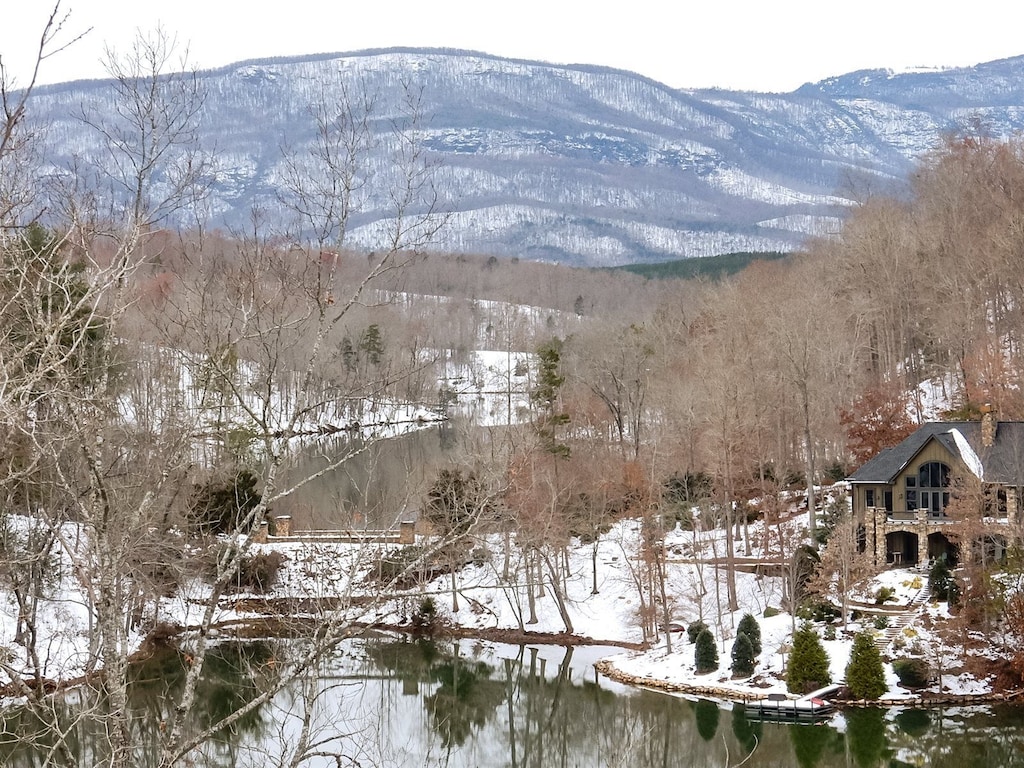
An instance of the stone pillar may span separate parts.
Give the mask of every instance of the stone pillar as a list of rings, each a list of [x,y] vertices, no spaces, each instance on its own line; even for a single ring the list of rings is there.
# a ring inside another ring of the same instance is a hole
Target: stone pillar
[[[874,547],[875,565],[881,567],[886,565],[886,544],[885,539],[887,515],[885,508],[874,507],[872,511],[873,513]]]
[[[411,545],[415,544],[415,523],[412,521],[402,521],[399,525],[399,543],[403,545]]]
[[[257,530],[253,535],[253,542],[259,544],[263,544],[267,543],[268,537],[268,522],[264,519]]]
[[[993,406],[986,404],[981,407],[982,414],[981,427],[982,447],[989,448],[993,447],[995,442],[997,429],[997,423],[995,419]]]
[[[291,516],[275,516],[276,532],[276,537],[287,537],[291,535],[290,527],[291,523]]]

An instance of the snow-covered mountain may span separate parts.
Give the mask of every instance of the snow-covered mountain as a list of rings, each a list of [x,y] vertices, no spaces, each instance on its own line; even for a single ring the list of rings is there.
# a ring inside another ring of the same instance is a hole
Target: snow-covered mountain
[[[409,92],[421,97],[421,136],[452,217],[435,243],[436,248],[596,266],[703,256],[738,250],[787,250],[810,236],[835,232],[857,189],[900,188],[918,156],[937,146],[944,133],[980,123],[995,137],[1024,131],[1024,56],[962,69],[896,74],[880,71],[857,72],[804,86],[790,94],[673,89],[633,73],[596,67],[551,65],[455,50],[395,49],[246,62],[199,74],[206,98],[202,113],[202,142],[215,151],[216,171],[208,208],[217,226],[242,227],[255,203],[276,216],[280,189],[289,171],[282,147],[301,157],[316,135],[309,107],[344,94],[373,94],[372,128],[382,140],[375,152],[387,152],[394,123],[406,119]],[[48,127],[48,162],[58,169],[105,162],[98,133],[77,115],[111,115],[113,88],[105,81],[83,81],[41,88],[30,103],[35,120]],[[349,243],[369,247],[392,207],[385,193],[373,192],[352,224]],[[384,169],[381,157],[370,157],[365,168]]]

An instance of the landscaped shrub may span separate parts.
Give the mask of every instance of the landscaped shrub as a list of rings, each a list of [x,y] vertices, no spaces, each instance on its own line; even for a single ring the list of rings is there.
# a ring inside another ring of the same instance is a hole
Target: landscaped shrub
[[[855,638],[849,662],[846,668],[846,684],[851,694],[858,699],[876,699],[886,692],[887,688],[881,657],[870,632],[861,632]]]
[[[931,667],[924,659],[906,657],[895,660],[892,664],[895,673],[899,679],[900,685],[909,688],[916,688],[928,685],[932,677]]]
[[[824,686],[831,682],[828,657],[814,628],[810,623],[804,622],[795,633],[787,671],[787,689],[792,693],[803,694]]]
[[[697,634],[695,642],[695,670],[699,675],[717,670],[719,666],[719,662],[716,642],[712,634],[709,629],[705,628]]]
[[[797,616],[804,621],[810,621],[826,623],[830,623],[841,617],[841,611],[829,602],[825,601],[807,601],[800,606],[797,612]]]
[[[737,634],[743,634],[747,636],[752,646],[754,656],[759,655],[762,650],[760,626],[756,618],[747,612],[741,619],[737,628]]]
[[[885,615],[879,615],[874,618],[873,624],[876,629],[883,630],[887,628],[889,624],[889,617]]]
[[[687,628],[687,636],[689,643],[694,644],[698,636],[701,632],[708,629],[707,625],[702,621],[694,621]]]
[[[782,612],[776,608],[771,606],[767,606],[763,612],[763,618],[771,618],[780,614]]]
[[[875,592],[875,601],[876,605],[881,605],[889,601],[895,600],[896,592],[894,588],[882,586]]]
[[[828,641],[834,641],[836,638],[836,627],[833,625],[827,625],[824,630],[824,639]]]
[[[741,632],[735,637],[731,652],[731,660],[732,658],[731,670],[734,677],[749,677],[753,674],[755,666],[755,655],[753,645],[751,639],[745,634]]]

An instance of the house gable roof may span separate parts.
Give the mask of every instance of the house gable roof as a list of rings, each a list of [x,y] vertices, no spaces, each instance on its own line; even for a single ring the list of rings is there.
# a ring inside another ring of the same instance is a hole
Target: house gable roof
[[[848,479],[853,483],[891,484],[931,440],[936,440],[951,454],[973,471],[979,460],[983,467],[982,477],[985,481],[1013,485],[1024,485],[1024,422],[998,422],[994,445],[987,448],[982,446],[980,422],[928,422],[920,427],[900,444],[882,451],[855,471]],[[952,430],[958,431],[973,452],[973,456],[957,442]]]

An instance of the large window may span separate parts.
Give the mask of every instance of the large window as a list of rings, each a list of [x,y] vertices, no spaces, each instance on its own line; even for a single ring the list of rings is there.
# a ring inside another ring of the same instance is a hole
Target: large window
[[[927,510],[930,517],[940,517],[944,515],[944,510],[949,503],[950,495],[949,489],[950,481],[949,467],[941,462],[928,462],[920,467],[916,480],[917,491],[916,508]],[[911,487],[910,482],[912,478],[907,478],[907,489]],[[908,510],[910,508],[908,499]]]
[[[909,511],[915,511],[918,507],[917,482],[918,476],[907,476],[905,479],[905,495],[906,509]]]

